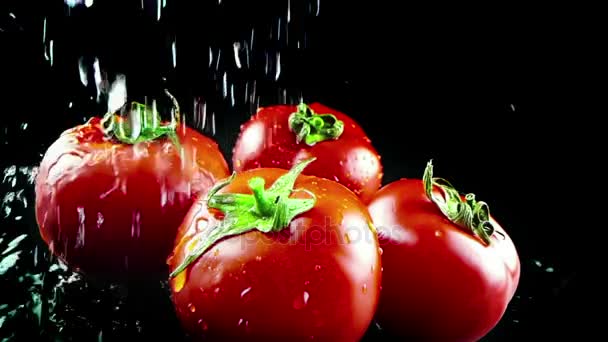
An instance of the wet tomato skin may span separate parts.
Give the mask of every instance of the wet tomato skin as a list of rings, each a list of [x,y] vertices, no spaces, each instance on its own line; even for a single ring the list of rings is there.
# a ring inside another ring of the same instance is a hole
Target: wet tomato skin
[[[87,123],[67,130],[49,147],[41,162],[36,180],[36,216],[42,238],[49,246],[52,252],[72,267],[92,276],[114,280],[126,277],[155,277],[166,272],[166,257],[170,254],[177,229],[197,195],[205,191],[218,179],[226,177],[229,173],[227,164],[214,141],[185,126],[178,128],[177,132],[183,151],[179,152],[167,138],[131,145],[105,139],[98,118],[94,118]]]
[[[286,229],[276,233],[265,234],[256,230],[221,240],[170,282],[174,305],[185,330],[196,340],[215,341],[233,340],[262,341],[358,341],[363,335],[373,316],[378,301],[380,282],[380,258],[376,235],[370,227],[371,222],[365,207],[353,193],[338,183],[311,176],[299,176],[295,188],[304,188],[316,194],[317,202],[314,208],[297,216]],[[169,260],[170,268],[175,270],[208,227],[213,226],[217,219],[208,212],[203,202],[199,201],[191,210],[180,229],[174,254]],[[262,176],[269,185],[286,170],[267,168],[246,171],[238,175],[234,182],[220,192],[251,193],[246,182],[253,177]]]
[[[456,226],[443,216],[435,204],[426,197],[422,181],[415,179],[402,179],[384,186],[374,197],[368,207],[377,229],[382,250],[383,286],[376,319],[387,335],[414,341],[477,341],[489,332],[500,320],[515,292],[520,276],[520,265],[519,258],[513,243],[507,234],[492,217],[495,228],[505,236],[494,234],[490,245],[486,246],[477,238]]]
[[[311,103],[310,108],[320,114],[332,114],[344,123],[344,131],[338,139],[332,139],[320,142],[310,146],[303,142],[297,143],[295,134],[290,130],[288,122],[290,114],[297,110],[295,105],[278,105],[260,108],[256,114],[247,122],[243,125],[233,151],[233,166],[236,171],[241,171],[261,167],[274,167],[288,169],[302,160],[312,157],[316,157],[317,161],[309,166],[303,173],[336,181],[342,184],[357,194],[366,203],[371,196],[381,185],[383,174],[383,169],[380,157],[361,126],[346,114],[318,103]]]

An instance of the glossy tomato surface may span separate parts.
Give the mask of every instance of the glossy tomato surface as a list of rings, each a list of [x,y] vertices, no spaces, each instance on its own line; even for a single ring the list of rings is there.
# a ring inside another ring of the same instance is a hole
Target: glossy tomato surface
[[[215,341],[235,340],[252,341],[357,341],[362,337],[372,318],[378,301],[380,281],[380,258],[377,237],[370,226],[371,222],[365,206],[352,192],[336,182],[310,176],[300,176],[295,183],[295,189],[305,189],[315,194],[318,200],[313,208],[295,217],[287,228],[275,233],[263,233],[257,230],[220,240],[171,281],[172,297],[179,317],[185,330],[196,340]],[[218,223],[216,216],[210,214],[202,200],[195,204],[180,230],[175,253],[169,261],[172,270],[176,268],[210,228]],[[219,192],[252,193],[246,182],[253,177],[263,177],[269,185],[286,171],[277,169],[257,169],[238,174],[235,181]]]
[[[297,142],[295,133],[290,130],[288,121],[291,114],[297,110],[297,106],[287,105],[278,105],[261,108],[248,122],[243,125],[233,151],[233,166],[236,171],[247,170],[260,167],[273,167],[289,169],[295,164],[311,157],[316,157],[317,161],[305,169],[304,174],[317,176],[339,182],[353,191],[366,203],[374,192],[381,186],[383,171],[380,157],[360,125],[347,115],[336,110],[318,103],[312,103],[309,107],[317,114],[332,114],[344,123],[344,129],[339,138],[326,140],[310,146],[302,142]]]
[[[99,121],[96,117],[88,123],[65,131],[48,149],[42,160],[36,180],[36,216],[41,235],[52,251],[70,266],[87,274],[113,279],[121,278],[127,275],[145,277],[166,271],[166,258],[170,254],[178,228],[197,195],[205,191],[218,179],[226,177],[229,173],[226,162],[214,141],[185,126],[178,128],[177,132],[182,148],[181,152],[166,138],[131,145],[104,139]]]
[[[377,230],[382,250],[383,284],[377,318],[380,325],[389,335],[401,337],[416,341],[477,341],[491,330],[501,318],[514,294],[520,278],[520,265],[519,258],[513,243],[507,234],[492,217],[491,219],[500,234],[495,233],[489,246],[484,245],[479,239],[448,221],[433,202],[426,197],[422,181],[417,179],[402,179],[389,184],[380,190],[369,204],[369,210]]]

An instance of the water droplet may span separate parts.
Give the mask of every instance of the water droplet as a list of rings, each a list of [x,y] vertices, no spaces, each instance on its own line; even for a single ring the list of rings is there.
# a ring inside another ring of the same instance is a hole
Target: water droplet
[[[262,260],[262,257],[260,256],[256,256],[255,260],[259,262],[260,261]]]
[[[383,255],[383,248],[381,247],[379,247],[379,254],[382,255]]]
[[[240,297],[243,298],[251,291],[252,287],[249,287],[245,289],[241,292]]]
[[[199,319],[198,323],[201,328],[203,331],[207,331],[208,329],[208,325],[205,320],[201,319]]]
[[[307,286],[310,284],[310,281],[308,280],[304,282],[304,285]]]
[[[97,215],[97,219],[96,224],[97,222],[97,228],[100,229],[104,221],[104,218],[101,212],[98,212]]]
[[[309,293],[306,291],[302,292],[304,293],[298,295],[294,298],[293,305],[294,309],[299,310],[305,307],[307,304],[310,297]]]
[[[535,260],[534,262],[537,267],[542,267],[542,263],[538,260]]]
[[[384,267],[381,267],[380,271],[383,272],[384,271]]]
[[[367,293],[367,284],[363,284],[362,289],[362,293],[365,294]]]
[[[220,293],[219,292],[222,290],[218,287],[216,288],[215,288],[214,292],[216,295]]]
[[[25,122],[21,124],[21,128],[22,130],[26,130],[28,126],[28,123]]]
[[[247,328],[249,323],[248,322],[248,321],[242,318],[240,318],[238,322],[238,326],[243,326]]]
[[[548,267],[544,270],[548,273],[552,273],[554,272],[554,268],[552,267]]]
[[[315,265],[315,271],[320,271],[321,269],[321,265],[317,265],[319,264]]]
[[[189,311],[193,313],[196,311],[196,307],[191,303],[189,303],[188,306]]]
[[[434,233],[435,236],[438,237],[442,237],[443,234],[444,233],[439,230],[436,230]]]

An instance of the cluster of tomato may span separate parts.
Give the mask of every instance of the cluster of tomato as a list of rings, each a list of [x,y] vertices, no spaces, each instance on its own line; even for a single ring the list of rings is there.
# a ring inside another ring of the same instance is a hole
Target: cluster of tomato
[[[194,339],[214,340],[241,339],[359,341],[373,320],[389,335],[415,340],[476,341],[488,333],[500,320],[518,285],[520,270],[518,255],[510,238],[489,213],[488,206],[471,194],[463,195],[444,179],[434,177],[431,161],[420,179],[402,179],[383,186],[381,159],[360,125],[346,115],[321,104],[279,105],[259,109],[242,128],[233,152],[233,174],[216,143],[210,138],[176,120],[164,124],[153,108],[134,106],[131,121],[113,113],[65,131],[49,148],[41,163],[36,183],[36,215],[42,237],[52,252],[74,269],[91,276],[114,281],[129,277],[149,279],[170,278],[173,305],[185,331]]]

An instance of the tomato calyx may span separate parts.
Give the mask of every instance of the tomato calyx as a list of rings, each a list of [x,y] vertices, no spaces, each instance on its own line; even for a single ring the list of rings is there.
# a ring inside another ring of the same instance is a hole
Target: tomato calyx
[[[104,134],[109,138],[114,138],[119,141],[126,144],[134,144],[142,142],[151,141],[166,136],[179,148],[180,144],[176,131],[180,121],[180,111],[179,106],[175,98],[167,91],[165,91],[172,101],[174,108],[172,112],[170,123],[164,124],[157,110],[155,101],[151,107],[137,102],[132,102],[129,117],[125,119],[121,115],[114,113],[106,113],[100,123]]]
[[[302,102],[297,106],[297,111],[291,114],[288,120],[290,130],[296,134],[296,139],[297,143],[303,142],[310,146],[315,145],[316,143],[331,139],[338,139],[343,132],[344,128],[344,123],[332,114],[316,114],[309,106]]]
[[[470,232],[481,240],[486,245],[491,245],[491,236],[495,233],[501,234],[495,228],[490,219],[490,214],[489,207],[486,202],[476,200],[474,194],[470,193],[466,194],[463,199],[460,193],[446,180],[442,178],[433,177],[433,167],[432,160],[428,162],[423,175],[423,182],[426,195],[452,223]],[[433,192],[434,185],[441,190],[442,195],[438,196]]]
[[[266,233],[280,231],[287,227],[296,216],[313,208],[316,202],[316,195],[304,189],[293,189],[296,180],[307,165],[317,158],[310,158],[295,165],[286,173],[277,179],[268,189],[264,189],[265,181],[260,176],[249,179],[249,186],[254,194],[230,193],[224,193],[218,194],[218,191],[230,184],[236,176],[235,172],[226,180],[218,182],[207,194],[206,201],[209,208],[217,209],[224,213],[224,218],[213,227],[209,229],[206,235],[198,241],[194,249],[189,253],[181,264],[170,274],[170,278],[174,277],[180,273],[218,241],[226,237],[238,235],[254,230]],[[311,198],[289,198],[295,192],[305,192]]]

